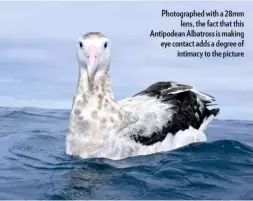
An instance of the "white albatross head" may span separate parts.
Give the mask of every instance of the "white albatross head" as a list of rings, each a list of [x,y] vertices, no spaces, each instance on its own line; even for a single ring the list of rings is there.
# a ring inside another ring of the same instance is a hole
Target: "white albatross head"
[[[105,74],[108,67],[109,67],[110,61],[110,43],[109,39],[99,32],[90,32],[80,37],[77,44],[77,57],[80,67],[86,69],[87,72],[88,82],[89,87],[91,87],[93,83],[95,75],[101,75]]]

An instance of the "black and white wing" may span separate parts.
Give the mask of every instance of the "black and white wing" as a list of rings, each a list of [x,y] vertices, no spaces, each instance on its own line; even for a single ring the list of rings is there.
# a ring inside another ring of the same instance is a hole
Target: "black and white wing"
[[[126,120],[125,123],[130,125],[125,125],[130,136],[135,141],[144,145],[151,145],[157,142],[162,141],[166,138],[167,134],[175,135],[180,130],[184,131],[190,127],[192,127],[198,130],[204,131],[208,125],[219,112],[219,108],[209,109],[208,108],[215,99],[211,96],[207,94],[199,92],[191,86],[169,82],[157,82],[146,89],[129,98],[119,101],[119,106],[131,116],[132,120]]]

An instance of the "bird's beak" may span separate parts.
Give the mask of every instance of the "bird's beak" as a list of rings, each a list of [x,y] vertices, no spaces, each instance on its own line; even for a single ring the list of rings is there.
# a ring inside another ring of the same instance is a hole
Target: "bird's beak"
[[[87,51],[86,58],[87,56],[87,70],[88,82],[88,86],[91,91],[93,84],[94,74],[96,70],[97,66],[97,59],[98,53],[97,48],[93,45],[94,46],[90,46]]]

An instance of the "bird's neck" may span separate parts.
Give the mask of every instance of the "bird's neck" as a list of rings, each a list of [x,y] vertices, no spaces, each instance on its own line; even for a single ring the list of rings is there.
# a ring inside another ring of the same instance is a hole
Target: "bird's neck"
[[[106,131],[106,129],[114,128],[115,125],[122,122],[124,113],[123,112],[114,99],[113,94],[111,88],[109,74],[109,70],[102,75],[96,75],[91,89],[88,84],[87,72],[83,69],[80,69],[79,76],[78,84],[75,96],[73,102],[69,125],[69,133],[76,134],[74,133],[79,133],[83,135],[90,134],[92,133],[92,136],[101,135],[98,133],[102,133]]]
[[[91,85],[89,86],[87,74],[87,70],[84,68],[80,67],[79,72],[79,76],[77,88],[76,95],[80,94],[82,95],[84,94],[88,96],[89,97],[91,97],[99,95],[105,96],[110,99],[114,100],[114,98],[113,93],[111,88],[109,72],[109,68],[108,67],[105,73],[102,73],[98,72],[95,76],[93,81]]]
[[[72,107],[72,112],[73,116],[79,116],[75,114],[79,114],[85,118],[90,118],[87,116],[92,116],[92,114],[96,114],[93,116],[98,116],[98,120],[101,116],[101,114],[110,113],[120,113],[120,108],[114,98],[110,82],[109,67],[105,73],[96,73],[93,81],[91,87],[89,86],[88,81],[87,73],[84,68],[80,68],[78,84]]]

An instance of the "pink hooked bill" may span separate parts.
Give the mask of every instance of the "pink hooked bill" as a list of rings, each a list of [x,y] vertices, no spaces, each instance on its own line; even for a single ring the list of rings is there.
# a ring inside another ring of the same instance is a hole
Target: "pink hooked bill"
[[[92,63],[97,59],[98,53],[97,48],[93,45],[91,46],[87,49],[87,51],[86,56],[88,61],[87,62],[88,65]]]

